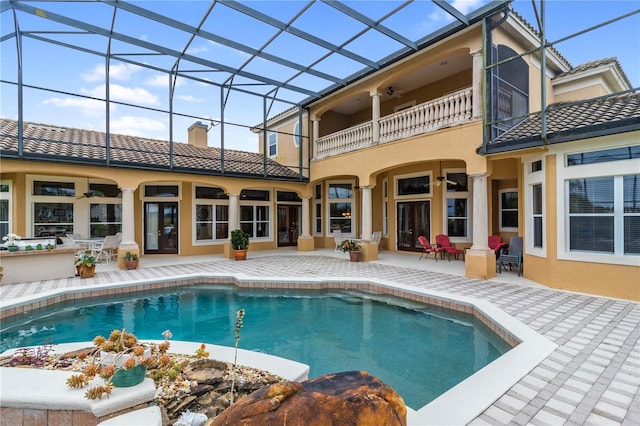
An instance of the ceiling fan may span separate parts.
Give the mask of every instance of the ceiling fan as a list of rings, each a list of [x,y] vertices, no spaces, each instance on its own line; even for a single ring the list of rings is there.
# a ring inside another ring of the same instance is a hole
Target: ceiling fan
[[[105,195],[102,192],[94,190],[90,190],[86,192],[85,192],[80,196],[76,197],[76,199],[88,198],[97,197],[101,197]]]
[[[405,91],[396,89],[391,86],[390,86],[385,90],[385,94],[391,97],[400,98],[402,98],[402,93],[403,95]]]
[[[441,186],[444,181],[448,184],[453,185],[458,185],[458,182],[448,179],[442,174],[442,162],[440,162],[439,165],[439,170],[440,170],[439,174],[436,178],[435,186]]]

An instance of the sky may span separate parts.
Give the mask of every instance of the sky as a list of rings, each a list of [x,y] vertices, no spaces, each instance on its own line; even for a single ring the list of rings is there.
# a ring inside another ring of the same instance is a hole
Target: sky
[[[25,88],[23,101],[26,121],[105,131],[105,105],[100,100],[105,97],[104,58],[25,38],[23,42],[23,84],[57,89],[58,93]],[[169,81],[166,74],[118,61],[112,61],[110,68],[110,96],[112,100],[140,105],[143,109],[117,104],[111,105],[111,132],[169,140],[169,125],[166,113],[157,110],[169,110]],[[640,12],[631,17],[556,45],[556,49],[574,66],[602,58],[617,57],[633,86],[640,87]],[[547,40],[553,41],[640,8],[640,0],[606,1],[572,0],[546,0]],[[197,118],[212,126],[209,134],[209,146],[220,146],[220,125],[215,125],[221,117],[221,89],[197,81],[181,79],[177,84],[173,98],[173,111],[187,115],[175,115],[173,139],[184,143],[187,138],[187,129]],[[232,91],[225,108],[225,120],[243,126],[225,125],[225,148],[258,151],[258,136],[246,127],[259,124],[270,105],[263,105],[262,98]],[[413,41],[441,26],[451,18],[427,0],[419,0],[405,13],[400,13],[383,23]],[[309,8],[318,14],[303,13],[293,24],[334,44],[355,31],[335,10],[318,1]],[[246,31],[247,18],[216,4],[215,32],[257,49],[275,32],[272,27],[264,24]],[[0,42],[0,117],[17,119],[17,92],[15,85],[4,83],[17,81],[16,41],[12,37]],[[196,26],[211,2],[169,0],[165,1],[138,1],[133,3]],[[159,24],[131,19],[123,22],[117,30],[131,37],[180,50],[187,40],[165,30],[158,32]],[[55,4],[44,2],[35,6],[108,28],[112,11],[106,4],[75,3],[71,6],[62,2]],[[197,37],[189,47],[188,54],[235,66],[245,63],[250,56]],[[309,63],[319,56],[322,50],[301,45],[295,37],[287,33],[263,50],[288,60]],[[306,3],[296,0],[279,1],[261,0],[245,3],[267,15],[285,22]],[[398,47],[381,39],[364,37],[348,46],[360,55],[381,58]],[[377,19],[401,1],[356,0],[344,3]],[[315,66],[319,70],[345,77],[358,69],[354,61],[333,62],[326,60]],[[291,73],[267,62],[254,60],[244,70],[263,76],[277,78]],[[531,0],[515,0],[513,8],[537,29]],[[42,19],[24,13],[20,20],[20,30],[44,29]],[[466,13],[484,4],[488,0],[452,0],[452,5]],[[12,12],[3,12],[0,17],[0,37],[13,32]],[[300,78],[291,81],[299,86],[317,89],[327,83],[320,78]],[[292,105],[276,101],[266,113],[270,117]],[[104,52],[104,38],[89,36],[88,45]],[[171,63],[145,55],[144,62],[170,69]],[[198,78],[224,81],[224,73],[215,75],[193,70]],[[57,37],[60,42],[73,43],[79,35],[68,34]],[[113,43],[112,53],[124,46]],[[70,94],[81,94],[95,99],[76,97]],[[292,95],[283,89],[282,96]],[[540,0],[534,2],[540,8]],[[51,29],[63,29],[54,25]]]

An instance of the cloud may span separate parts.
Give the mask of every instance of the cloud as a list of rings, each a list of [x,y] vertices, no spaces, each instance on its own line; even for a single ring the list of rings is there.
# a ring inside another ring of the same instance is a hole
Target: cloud
[[[83,114],[96,117],[104,116],[105,112],[105,104],[104,102],[92,99],[70,97],[66,98],[61,98],[56,97],[52,98],[46,99],[41,104],[48,105],[52,105],[61,108],[70,108],[79,109]],[[115,110],[115,105],[111,105],[111,110]]]
[[[111,64],[109,75],[111,80],[127,81],[131,79],[132,75],[138,71],[138,67],[128,64]],[[81,76],[86,82],[105,81],[105,69],[104,65],[97,64],[90,72],[81,74]]]
[[[205,52],[208,50],[206,46],[204,44],[203,46],[197,47],[190,47],[187,52],[189,54],[195,54]]]
[[[199,98],[197,98],[191,95],[179,95],[175,97],[178,99],[187,102],[199,103],[204,102],[204,100]]]
[[[159,105],[158,96],[157,96],[143,88],[133,87],[135,88],[130,88],[116,84],[110,84],[110,98],[113,100],[145,105]],[[106,92],[105,85],[99,85],[92,89],[81,89],[81,93],[100,98],[104,98]]]
[[[166,74],[160,74],[153,77],[147,79],[145,82],[146,85],[154,87],[168,88],[169,82],[169,76]],[[176,78],[175,83],[176,87],[180,87],[185,85],[185,79],[181,78]]]
[[[110,129],[112,133],[132,135],[151,138],[163,138],[158,134],[165,132],[165,126],[162,122],[144,117],[128,116],[124,116],[122,117],[111,121]]]

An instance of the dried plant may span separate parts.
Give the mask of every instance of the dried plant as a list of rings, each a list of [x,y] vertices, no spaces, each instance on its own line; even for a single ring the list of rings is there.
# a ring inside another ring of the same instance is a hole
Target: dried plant
[[[234,389],[237,372],[237,358],[238,346],[240,338],[240,330],[243,325],[243,320],[245,313],[245,309],[241,309],[236,312],[237,318],[235,328],[235,348],[234,361],[232,369],[232,380],[230,394],[230,406],[234,401]]]

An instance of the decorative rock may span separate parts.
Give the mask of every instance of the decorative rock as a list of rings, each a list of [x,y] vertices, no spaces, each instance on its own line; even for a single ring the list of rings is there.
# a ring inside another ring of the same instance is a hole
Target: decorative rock
[[[305,426],[309,424],[378,426],[406,425],[406,405],[400,396],[389,386],[365,372],[353,371],[326,375],[302,382],[281,382],[263,388],[240,400],[220,414],[211,424],[215,426],[225,425],[264,426],[274,425]]]

